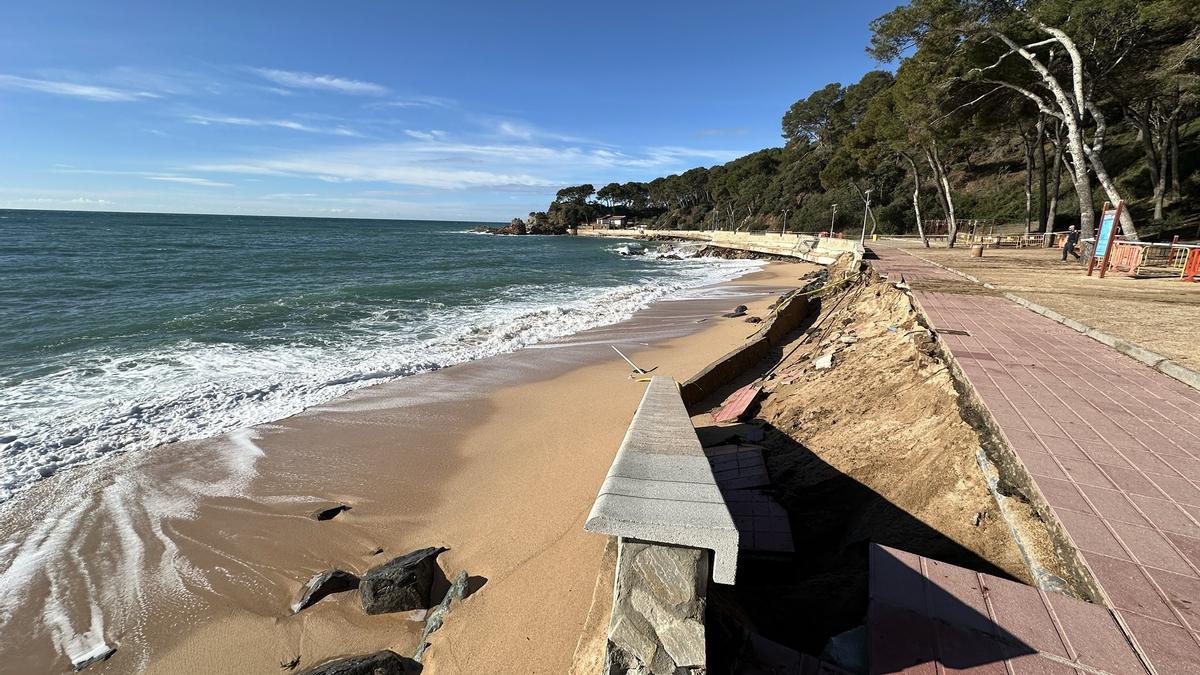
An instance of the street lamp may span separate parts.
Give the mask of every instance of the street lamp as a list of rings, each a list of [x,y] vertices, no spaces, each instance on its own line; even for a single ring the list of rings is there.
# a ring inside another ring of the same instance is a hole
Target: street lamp
[[[786,234],[787,215],[790,210],[785,208],[783,211],[783,224],[781,234]]]
[[[837,202],[832,204],[832,209],[831,224],[829,229],[828,236],[832,237],[832,231],[836,221],[836,218],[838,206]]]
[[[860,236],[860,244],[865,244],[865,238],[867,219],[870,206],[870,197],[871,189],[866,189],[864,199],[865,203],[862,228],[862,232]]]

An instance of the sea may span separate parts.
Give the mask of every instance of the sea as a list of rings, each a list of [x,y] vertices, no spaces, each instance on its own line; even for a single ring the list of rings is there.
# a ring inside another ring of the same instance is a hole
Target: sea
[[[649,303],[743,275],[758,263],[665,255],[622,256],[618,240],[567,236],[494,236],[471,232],[481,223],[465,222],[0,210],[0,502],[49,475],[117,453],[147,449],[175,441],[209,437],[283,418],[362,387],[558,339],[586,329],[622,321]]]

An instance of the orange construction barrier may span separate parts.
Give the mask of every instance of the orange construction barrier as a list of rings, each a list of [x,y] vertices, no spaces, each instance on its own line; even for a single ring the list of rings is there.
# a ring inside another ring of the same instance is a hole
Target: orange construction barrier
[[[1141,264],[1144,248],[1140,246],[1119,241],[1114,241],[1112,250],[1109,259],[1109,268],[1125,272],[1131,275],[1136,274],[1138,268]]]
[[[1189,252],[1181,278],[1181,280],[1195,282],[1200,281],[1200,248],[1192,248]]]

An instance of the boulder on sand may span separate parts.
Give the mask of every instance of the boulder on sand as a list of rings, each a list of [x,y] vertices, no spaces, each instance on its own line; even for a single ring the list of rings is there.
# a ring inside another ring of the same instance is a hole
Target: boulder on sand
[[[374,654],[346,657],[328,661],[313,668],[304,671],[299,675],[395,675],[407,673],[421,673],[421,666],[416,662],[389,650],[384,650]]]
[[[343,512],[351,509],[350,505],[338,504],[333,506],[321,508],[311,514],[312,518],[319,521],[324,521],[332,519]]]
[[[360,580],[356,575],[342,570],[334,569],[322,572],[312,577],[305,587],[299,599],[292,606],[292,612],[296,613],[314,604],[326,596],[331,594],[355,589],[359,586]]]
[[[430,547],[408,553],[371,569],[362,576],[359,587],[362,607],[367,614],[389,613],[430,608],[430,598],[437,556],[449,549],[442,547]]]
[[[748,309],[745,305],[738,305],[732,312],[721,315],[725,318],[737,318],[743,316],[747,313]]]

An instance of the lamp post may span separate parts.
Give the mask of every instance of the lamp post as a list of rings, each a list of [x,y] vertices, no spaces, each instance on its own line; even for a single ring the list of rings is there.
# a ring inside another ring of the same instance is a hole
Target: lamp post
[[[838,204],[833,202],[832,207],[831,224],[829,229],[828,236],[832,237],[832,231],[835,224],[836,220]]]
[[[782,227],[781,234],[786,234],[787,216],[790,209],[783,209],[783,223]]]
[[[871,189],[867,189],[865,192],[865,202],[863,219],[862,230],[860,237],[860,244],[865,244],[865,238],[867,218],[870,207],[870,197]]]

